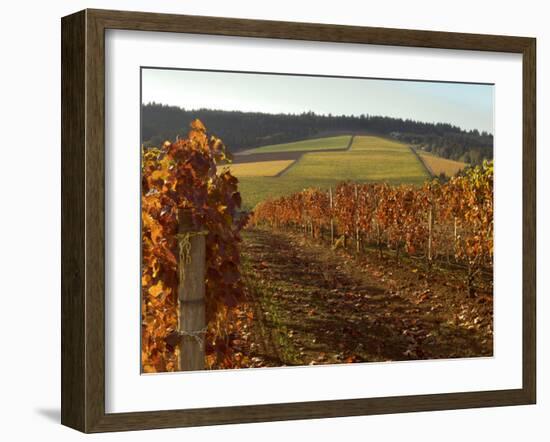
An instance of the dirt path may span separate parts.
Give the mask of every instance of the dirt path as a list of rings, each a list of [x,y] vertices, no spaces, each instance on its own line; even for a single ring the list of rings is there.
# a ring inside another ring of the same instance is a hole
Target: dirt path
[[[492,304],[485,297],[468,301],[454,288],[450,288],[447,279],[422,281],[422,276],[405,264],[396,270],[388,263],[383,267],[376,263],[360,262],[344,253],[335,252],[325,245],[313,244],[304,240],[303,235],[263,230],[247,230],[243,235],[243,266],[248,298],[255,313],[249,354],[255,366],[299,365],[350,362],[484,356],[492,355]]]

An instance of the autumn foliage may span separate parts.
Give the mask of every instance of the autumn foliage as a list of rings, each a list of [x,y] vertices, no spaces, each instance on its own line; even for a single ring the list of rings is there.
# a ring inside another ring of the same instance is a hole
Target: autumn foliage
[[[213,136],[208,136],[205,128],[199,120],[194,120],[187,138],[165,143],[162,147],[143,149],[142,156],[142,364],[144,372],[172,371],[176,369],[176,354],[167,337],[177,329],[177,269],[178,245],[176,236],[178,229],[178,208],[190,209],[195,225],[208,232],[206,239],[206,315],[208,330],[206,338],[207,366],[230,366],[232,359],[227,317],[232,314],[242,296],[243,290],[240,278],[239,259],[240,230],[247,219],[238,216],[241,199],[238,189],[238,181],[227,169],[217,167],[223,161],[227,160],[223,141]]]
[[[469,283],[482,266],[492,266],[493,246],[493,162],[486,162],[481,166],[472,168],[444,183],[434,180],[417,187],[409,185],[393,186],[381,183],[365,183],[361,184],[342,182],[330,193],[325,190],[313,188],[276,199],[262,202],[255,208],[253,220],[255,224],[309,229],[315,238],[328,230],[332,221],[342,238],[375,244],[395,251],[398,258],[400,253],[414,255],[422,254],[432,260],[451,257],[467,266]]]
[[[470,283],[482,267],[492,266],[493,248],[493,167],[491,162],[468,170],[444,183],[434,180],[420,186],[394,186],[376,183],[341,183],[329,192],[325,189],[309,189],[283,197],[262,202],[256,207],[251,221],[240,211],[241,201],[237,180],[223,164],[228,161],[224,144],[220,139],[208,135],[205,126],[195,119],[186,138],[166,143],[157,148],[144,148],[142,152],[142,306],[142,366],[144,372],[160,372],[177,370],[177,350],[169,337],[178,329],[178,212],[187,208],[197,229],[206,232],[206,312],[207,330],[205,338],[206,368],[236,368],[249,365],[248,357],[239,346],[247,338],[253,316],[245,301],[240,265],[241,229],[248,223],[265,226],[308,230],[312,236],[319,237],[333,227],[338,238],[363,244],[371,243],[381,248],[395,250],[397,258],[401,254],[429,257],[429,261],[453,257],[455,261],[465,265]]]

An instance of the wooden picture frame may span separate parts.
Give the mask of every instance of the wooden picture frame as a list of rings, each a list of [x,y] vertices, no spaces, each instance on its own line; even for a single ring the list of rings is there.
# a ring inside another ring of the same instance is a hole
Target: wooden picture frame
[[[536,400],[536,160],[536,42],[533,38],[332,25],[98,10],[86,10],[62,18],[62,407],[61,416],[62,424],[84,432],[98,432],[330,417],[531,404]],[[105,191],[105,29],[134,30],[365,44],[501,52],[521,54],[523,59],[523,308],[523,385],[519,389],[290,403],[109,414],[105,412]]]

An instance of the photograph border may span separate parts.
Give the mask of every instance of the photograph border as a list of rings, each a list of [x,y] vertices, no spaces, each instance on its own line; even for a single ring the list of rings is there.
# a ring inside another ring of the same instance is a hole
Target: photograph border
[[[334,417],[529,404],[536,402],[536,96],[536,42],[535,38],[319,24],[87,9],[65,17],[61,20],[62,124],[61,228],[62,232],[62,297],[61,308],[62,386],[61,423],[84,432],[97,432]],[[105,413],[105,89],[105,32],[112,29],[296,40],[515,53],[522,54],[523,78],[523,201],[522,388],[516,389],[272,404],[122,413]]]

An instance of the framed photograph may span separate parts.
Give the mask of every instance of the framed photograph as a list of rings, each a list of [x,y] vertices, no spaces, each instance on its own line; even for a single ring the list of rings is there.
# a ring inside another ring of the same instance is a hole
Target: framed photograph
[[[62,423],[84,432],[97,432],[530,404],[536,401],[535,290],[536,275],[535,38],[96,10],[87,10],[62,18]]]

